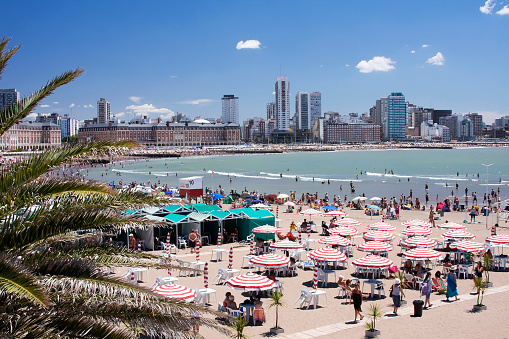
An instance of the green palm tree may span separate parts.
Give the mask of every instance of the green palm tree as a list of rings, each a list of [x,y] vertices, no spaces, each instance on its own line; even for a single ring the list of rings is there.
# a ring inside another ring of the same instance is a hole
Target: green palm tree
[[[271,303],[269,304],[269,308],[275,307],[276,309],[276,320],[274,329],[276,329],[276,330],[280,328],[278,324],[278,308],[284,306],[284,304],[282,301],[283,295],[282,293],[278,291],[275,291],[269,295],[270,299],[271,299]]]
[[[160,298],[146,288],[129,284],[125,280],[103,276],[98,268],[106,266],[128,267],[141,265],[157,268],[170,268],[170,264],[152,255],[137,253],[119,247],[102,245],[97,240],[103,234],[143,225],[151,221],[140,219],[132,219],[122,212],[130,208],[138,208],[152,204],[167,203],[132,192],[114,192],[107,185],[88,181],[82,182],[67,178],[59,179],[46,175],[58,166],[88,154],[107,154],[111,148],[122,144],[97,143],[84,145],[74,145],[33,155],[29,159],[9,165],[0,172],[0,338],[137,338],[141,332],[161,338],[197,338],[189,329],[197,322],[226,334],[230,332],[214,320],[214,312],[189,304]],[[77,68],[54,78],[39,90],[0,111],[0,136],[19,120],[25,117],[46,97],[59,87],[72,81],[83,73],[83,69]],[[9,38],[2,38],[0,42],[0,77],[8,62],[21,46],[8,50]],[[204,315],[197,320],[190,316],[194,308]]]

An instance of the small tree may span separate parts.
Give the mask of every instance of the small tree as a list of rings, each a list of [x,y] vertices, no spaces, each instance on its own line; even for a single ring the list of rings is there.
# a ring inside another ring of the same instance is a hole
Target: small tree
[[[370,331],[375,331],[376,329],[376,320],[381,319],[384,314],[381,310],[382,309],[380,305],[376,303],[371,303],[368,308],[368,311],[366,315],[371,319],[365,324],[365,327]]]
[[[247,324],[247,322],[245,318],[240,314],[238,314],[234,321],[229,324],[228,326],[233,329],[234,333],[231,336],[231,338],[240,339],[245,339],[249,338],[248,336],[244,334],[244,330]]]
[[[278,308],[284,306],[284,304],[282,301],[283,294],[282,293],[278,291],[274,291],[269,297],[270,297],[272,301],[269,305],[269,308],[275,307],[276,309],[276,320],[274,329],[280,329],[280,327],[278,325]]]
[[[490,282],[489,270],[492,265],[493,261],[489,256],[485,255],[483,257],[483,262],[485,278],[485,282],[488,283]]]
[[[474,286],[473,288],[477,290],[478,295],[477,298],[477,306],[483,306],[483,298],[486,287],[485,282],[482,277],[475,277],[474,280]]]

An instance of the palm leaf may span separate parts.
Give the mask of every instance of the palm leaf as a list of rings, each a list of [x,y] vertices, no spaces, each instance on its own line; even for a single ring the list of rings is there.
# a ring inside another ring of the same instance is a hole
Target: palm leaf
[[[17,46],[12,49],[7,49],[7,46],[11,38],[9,38],[3,37],[1,41],[0,42],[0,79],[2,79],[1,75],[3,71],[7,65],[10,58],[20,49],[21,45]]]

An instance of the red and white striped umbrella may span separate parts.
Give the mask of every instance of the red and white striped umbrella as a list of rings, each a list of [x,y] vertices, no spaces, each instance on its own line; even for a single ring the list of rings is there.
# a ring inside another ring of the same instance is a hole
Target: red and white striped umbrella
[[[257,234],[273,234],[280,233],[280,229],[276,227],[268,225],[262,225],[264,226],[259,226],[252,229],[251,232]]]
[[[367,226],[368,231],[369,230],[388,231],[395,231],[396,229],[396,227],[390,224],[383,222],[379,222]]]
[[[476,253],[484,251],[484,245],[479,243],[473,242],[469,240],[465,240],[456,242],[450,244],[450,248],[459,250],[459,251],[472,253]]]
[[[402,234],[404,234],[410,237],[415,236],[427,236],[431,235],[432,232],[431,229],[425,227],[417,226],[410,226],[402,231]]]
[[[492,245],[509,245],[509,235],[502,234],[499,234],[488,237],[486,240],[486,242],[490,243]]]
[[[442,258],[441,253],[438,252],[434,250],[427,248],[414,248],[403,253],[403,256],[408,259],[415,260],[431,260],[440,259]]]
[[[181,285],[173,284],[169,284],[165,285],[162,285],[155,288],[153,291],[163,296],[181,300],[187,300],[194,299],[197,293],[192,289]]]
[[[233,248],[231,245],[229,252],[229,262],[228,269],[232,269],[233,267]]]
[[[386,231],[371,231],[364,234],[363,237],[365,241],[392,241],[395,237],[394,235],[389,233]]]
[[[323,261],[328,262],[340,262],[346,260],[346,255],[339,251],[335,249],[327,247],[323,248],[320,248],[312,251],[308,253],[308,256],[311,260],[323,262]]]
[[[305,247],[304,246],[297,242],[287,240],[286,238],[285,240],[284,240],[277,242],[274,243],[270,245],[270,248],[280,249],[284,250],[293,249],[302,249]]]
[[[277,254],[265,254],[252,258],[249,262],[255,266],[272,267],[282,267],[288,265],[290,261],[290,259]]]
[[[445,239],[452,239],[456,240],[461,239],[474,239],[475,237],[473,234],[465,231],[459,230],[455,231],[450,231],[446,232],[441,236]]]
[[[406,222],[402,222],[402,225],[406,227],[414,226],[427,227],[429,227],[428,228],[432,226],[429,222],[422,220],[418,219],[414,219]]]
[[[250,254],[252,255],[254,252],[254,234],[251,234],[250,241]]]
[[[208,283],[208,262],[206,262],[204,268],[204,287],[207,288],[208,288],[209,284]]]
[[[407,239],[402,242],[401,245],[405,247],[413,248],[417,247],[428,248],[434,248],[437,244],[438,243],[434,240],[424,236],[415,236]]]
[[[367,255],[369,256],[362,257],[357,259],[352,262],[352,265],[359,267],[370,268],[386,268],[392,265],[393,265],[393,261],[386,258],[374,255]]]
[[[201,261],[200,260],[200,254],[201,242],[197,240],[195,243],[196,259],[197,262]]]
[[[321,212],[317,210],[310,208],[307,209],[300,212],[299,213],[299,214],[309,216],[316,216],[321,214]]]
[[[463,225],[453,222],[449,222],[439,225],[437,225],[437,228],[441,229],[458,230],[465,230],[468,228],[464,225]]]
[[[261,209],[270,209],[271,207],[261,203],[257,203],[259,204],[256,204],[249,206],[250,208],[258,210]]]
[[[335,227],[328,230],[330,234],[336,235],[340,235],[344,237],[350,236],[354,236],[358,234],[359,234],[358,230],[354,228],[342,227]]]
[[[316,262],[314,267],[313,282],[313,288],[316,289],[317,289],[318,285],[318,268]]]
[[[333,245],[340,246],[342,247],[350,245],[351,241],[348,239],[344,237],[336,235],[332,235],[334,236],[330,236],[319,239],[318,241],[320,244]]]
[[[221,246],[222,240],[221,227],[219,227],[218,231],[217,242],[217,246]]]
[[[170,256],[170,235],[168,232],[166,240],[166,254],[169,258]]]
[[[240,275],[231,278],[225,283],[234,289],[249,291],[259,291],[268,290],[272,289],[274,285],[274,281],[263,276],[257,274],[251,273],[248,273]]]
[[[387,252],[392,250],[392,245],[389,244],[385,242],[375,241],[370,241],[357,245],[357,249],[361,251],[367,252],[378,253]]]
[[[334,211],[325,212],[327,213],[322,213],[322,216],[327,216],[325,217],[332,216],[337,216],[346,217],[349,215],[346,212],[338,210],[332,210]]]
[[[333,222],[333,224],[337,226],[352,227],[357,227],[361,226],[361,223],[358,221],[354,219],[350,218],[343,218],[345,219],[340,219]]]

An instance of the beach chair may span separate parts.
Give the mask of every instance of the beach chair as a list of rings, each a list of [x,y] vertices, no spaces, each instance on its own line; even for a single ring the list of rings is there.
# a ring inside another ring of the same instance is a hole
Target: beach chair
[[[242,315],[240,316],[244,317],[244,312],[240,310],[234,310],[230,308],[226,307],[226,310],[229,315],[235,318],[239,315]]]
[[[180,236],[178,237],[178,241],[177,245],[180,250],[182,247],[183,246],[185,250],[187,247],[187,242],[184,237]]]
[[[304,287],[302,287],[300,297],[296,300],[295,304],[300,301],[299,308],[302,308],[304,304],[304,303],[308,303],[307,309],[310,305],[312,301],[312,296],[308,288]]]
[[[330,274],[334,274],[335,280],[333,281],[336,281],[336,275],[335,271],[331,270],[318,268],[318,280],[321,281],[322,281],[322,287],[325,286],[326,288],[328,281],[328,275]]]
[[[195,304],[199,304],[203,297],[203,295],[202,295],[197,287],[193,287],[194,292],[195,290],[196,295],[194,299]]]
[[[378,297],[380,300],[381,296],[382,291],[385,298],[385,296],[386,296],[384,287],[384,283],[380,283],[375,286],[375,291],[378,291]]]
[[[156,287],[166,284],[163,281],[161,276],[158,276],[155,281],[153,285],[151,287],[152,290]]]
[[[351,291],[341,286],[339,288],[338,297],[343,298],[348,298],[348,300],[351,296]]]

